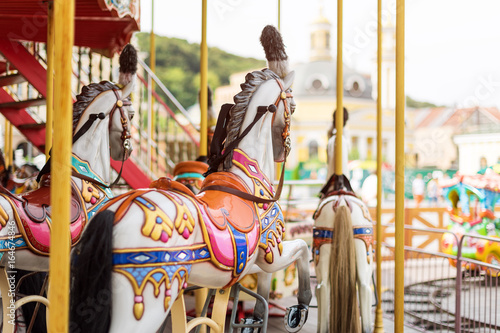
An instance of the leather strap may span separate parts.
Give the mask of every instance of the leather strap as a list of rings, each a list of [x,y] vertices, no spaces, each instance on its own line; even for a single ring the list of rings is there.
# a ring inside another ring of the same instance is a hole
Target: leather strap
[[[211,190],[224,192],[235,195],[243,199],[248,200],[259,203],[273,203],[277,201],[277,199],[267,199],[255,196],[251,194],[237,190],[232,188],[219,185],[211,185],[205,187],[201,189],[200,193],[205,191],[209,191]]]

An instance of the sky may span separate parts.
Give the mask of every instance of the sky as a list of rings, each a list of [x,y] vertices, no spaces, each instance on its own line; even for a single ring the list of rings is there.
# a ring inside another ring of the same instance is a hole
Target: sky
[[[405,11],[405,93],[415,99],[432,102],[436,104],[461,107],[482,106],[500,106],[500,2],[496,0],[406,0]],[[265,59],[259,39],[263,27],[268,24],[277,26],[278,0],[208,0],[207,35],[207,44],[241,56]],[[320,8],[332,24],[331,36],[332,54],[336,53],[336,33],[337,1],[306,0],[281,0],[281,30],[291,65],[309,60],[311,23],[319,16]],[[376,0],[371,0],[343,1],[344,11],[343,37],[344,63],[361,72],[370,74],[376,67]],[[201,0],[154,0],[154,32],[164,36],[180,38],[199,43],[201,39]],[[151,31],[151,0],[141,0],[141,31]],[[383,16],[385,20],[391,19],[395,22],[395,1],[384,0],[383,5]]]

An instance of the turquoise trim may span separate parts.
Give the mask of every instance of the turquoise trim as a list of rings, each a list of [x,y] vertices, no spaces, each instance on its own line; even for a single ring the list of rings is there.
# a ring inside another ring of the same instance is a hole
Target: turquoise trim
[[[175,176],[174,179],[175,180],[183,178],[195,178],[200,179],[202,180],[206,178],[201,174],[197,173],[184,173]]]
[[[74,155],[71,156],[72,160],[72,165],[76,170],[78,173],[88,177],[97,181],[104,184],[104,182],[99,176],[94,173],[87,162],[81,161]],[[106,195],[110,198],[114,197],[110,189],[106,187],[98,186]]]

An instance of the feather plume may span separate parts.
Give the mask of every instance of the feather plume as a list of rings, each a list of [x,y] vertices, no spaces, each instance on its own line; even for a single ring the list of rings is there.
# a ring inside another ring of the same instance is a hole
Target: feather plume
[[[275,27],[271,25],[267,25],[263,30],[260,39],[260,41],[264,49],[268,63],[268,67],[279,76],[283,79],[289,72],[288,57],[285,51],[285,46],[283,42],[282,37],[280,33]]]

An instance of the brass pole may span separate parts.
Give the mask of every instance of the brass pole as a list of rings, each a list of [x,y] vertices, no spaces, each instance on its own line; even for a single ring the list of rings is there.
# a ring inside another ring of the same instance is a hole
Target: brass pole
[[[202,156],[207,156],[208,144],[207,111],[208,105],[207,101],[208,95],[208,78],[207,74],[208,70],[208,59],[207,36],[207,0],[202,0],[202,32],[200,50],[200,111],[201,115],[200,124],[200,148],[199,155]]]
[[[382,267],[381,269],[382,259],[381,251],[382,237],[381,212],[382,206],[382,123],[382,13],[382,0],[377,0],[378,6],[377,20],[378,24],[377,31],[378,35],[377,42],[377,197],[376,220],[376,286],[376,290],[379,300],[381,299],[382,291]],[[382,303],[379,301],[376,308],[374,330],[375,333],[384,333]]]
[[[278,0],[278,30],[280,30],[281,12],[281,2],[282,1]]]
[[[404,332],[404,252],[405,236],[404,227],[405,223],[404,218],[404,172],[405,166],[404,143],[404,117],[405,101],[404,78],[404,14],[405,0],[397,0],[396,17],[396,123],[396,178],[395,225],[395,238],[396,238],[395,251],[395,332]]]
[[[335,174],[339,176],[343,175],[342,164],[342,146],[343,124],[343,61],[342,57],[343,55],[342,51],[343,39],[342,41],[343,33],[343,0],[337,0],[337,71],[337,81],[336,86],[337,110],[335,119],[336,127],[335,152]]]
[[[150,39],[150,68],[153,73],[155,73],[156,61],[156,47],[155,43],[154,22],[154,0],[151,0],[152,2],[151,24],[152,24],[151,28]],[[150,125],[149,133],[151,138],[151,143],[154,139],[155,119],[155,112],[154,108],[155,102],[154,96],[151,96],[151,102],[150,106],[151,110],[150,115],[151,118],[149,123]],[[152,151],[151,152],[150,171],[153,172],[153,161],[152,161],[155,151],[152,145],[148,148]],[[153,92],[155,88],[155,82],[151,78],[151,92]]]
[[[5,130],[4,137],[5,135],[4,146],[4,151],[5,167],[8,168],[11,164],[12,166],[12,126],[10,122],[6,117],[5,122]]]
[[[49,158],[49,153],[52,146],[53,113],[53,106],[54,72],[54,26],[53,3],[48,1],[48,13],[47,36],[46,51],[47,49],[47,80],[46,103],[46,127],[45,144],[45,148],[46,162]]]
[[[55,76],[54,91],[54,109],[58,110],[58,115],[54,125],[54,140],[52,156],[52,170],[58,170],[51,175],[51,193],[52,221],[50,259],[50,285],[48,298],[51,305],[49,313],[49,333],[69,332],[69,309],[70,269],[69,265],[70,253],[70,232],[68,222],[70,218],[70,204],[71,190],[70,186],[71,164],[72,99],[71,90],[72,66],[72,50],[74,39],[74,22],[75,0],[54,0],[54,38],[55,42],[54,53]]]

